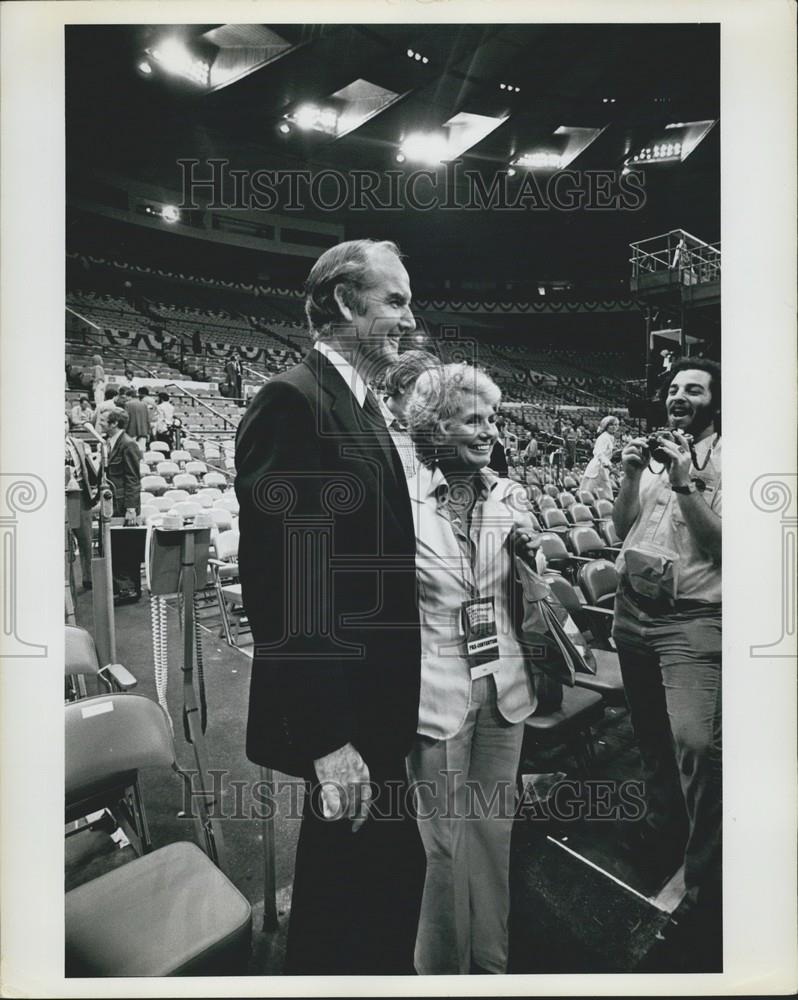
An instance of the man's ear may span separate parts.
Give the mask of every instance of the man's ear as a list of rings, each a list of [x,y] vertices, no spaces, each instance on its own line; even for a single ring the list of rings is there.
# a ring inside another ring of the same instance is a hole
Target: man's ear
[[[337,304],[343,319],[349,322],[353,322],[353,316],[351,308],[347,303],[347,287],[340,283],[333,288],[333,295]]]

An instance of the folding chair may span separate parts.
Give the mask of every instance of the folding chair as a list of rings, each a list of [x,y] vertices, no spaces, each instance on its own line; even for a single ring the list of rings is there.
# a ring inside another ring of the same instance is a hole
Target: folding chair
[[[139,771],[152,767],[170,768],[181,776],[189,802],[192,790],[190,777],[179,769],[167,717],[158,704],[135,694],[117,694],[66,705],[66,817],[84,814],[99,803],[122,796],[130,805],[130,820],[140,834],[141,856],[67,892],[65,907],[66,974],[70,977],[127,977],[242,973],[246,969],[251,943],[251,909],[248,901],[197,844],[184,841],[152,850],[139,783]],[[197,831],[201,844],[207,839]]]
[[[136,686],[138,680],[121,664],[108,664],[101,667],[93,638],[89,632],[77,626],[65,625],[65,701],[71,701],[87,697],[86,677],[94,678],[96,687],[115,692],[127,691]]]
[[[213,576],[214,587],[216,591],[223,635],[227,643],[232,646],[237,646],[241,633],[243,614],[241,584],[228,582],[238,577],[238,556],[239,534],[237,530],[221,531],[215,541],[216,557],[208,560]],[[231,628],[231,615],[235,623],[235,640]]]
[[[521,756],[522,766],[527,753],[535,750],[563,746],[571,753],[576,762],[578,771],[585,775],[590,775],[595,759],[595,751],[591,727],[602,720],[605,711],[601,694],[576,685],[572,687],[564,687],[562,704],[557,710],[546,715],[532,715],[525,720],[524,743]]]

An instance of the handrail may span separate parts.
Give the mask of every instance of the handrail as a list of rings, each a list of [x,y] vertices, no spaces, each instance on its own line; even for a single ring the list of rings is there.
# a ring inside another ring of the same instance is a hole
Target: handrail
[[[92,339],[90,343],[102,348],[104,354],[110,354],[122,360],[126,367],[137,368],[147,373],[148,377],[156,379],[161,378],[157,374],[139,362],[129,359],[115,348],[104,342],[98,342]],[[101,327],[96,324],[70,307],[65,305],[65,310],[69,312],[83,322],[94,329],[103,332]]]
[[[222,413],[176,382],[171,381],[164,384],[167,386],[173,387],[184,394],[219,418],[223,420],[225,424],[229,424],[233,428],[237,427],[235,423]]]
[[[246,365],[242,365],[242,369],[252,375],[259,379],[265,383],[269,381],[267,377]]]

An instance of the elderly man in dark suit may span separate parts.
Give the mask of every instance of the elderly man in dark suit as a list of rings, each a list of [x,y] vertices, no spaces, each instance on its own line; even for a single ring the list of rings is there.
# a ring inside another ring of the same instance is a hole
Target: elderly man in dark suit
[[[395,245],[360,239],[338,245],[319,257],[308,278],[306,308],[314,347],[300,364],[263,386],[239,426],[236,457],[241,539],[239,554],[243,597],[255,640],[246,751],[251,760],[306,779],[305,809],[298,846],[285,972],[306,974],[413,973],[412,957],[424,875],[424,854],[408,801],[405,759],[417,726],[420,662],[413,520],[402,465],[368,381],[397,359],[400,338],[414,329],[408,276]]]
[[[129,420],[127,411],[117,407],[108,413],[106,434],[108,442],[106,477],[113,490],[113,517],[124,517],[124,525],[135,525],[140,511],[140,469],[141,453],[136,443],[126,432]],[[124,602],[137,600],[140,595],[140,559],[134,550],[119,549],[114,553],[113,580],[115,598]]]

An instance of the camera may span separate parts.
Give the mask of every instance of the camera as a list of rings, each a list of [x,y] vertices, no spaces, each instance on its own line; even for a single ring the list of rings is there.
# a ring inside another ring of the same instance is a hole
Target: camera
[[[643,447],[644,458],[648,460],[649,456],[659,462],[665,465],[670,465],[670,457],[662,448],[662,441],[676,442],[672,429],[666,427],[664,428],[657,428],[649,432],[646,443]],[[692,436],[688,434],[682,434],[690,446],[692,443]]]

